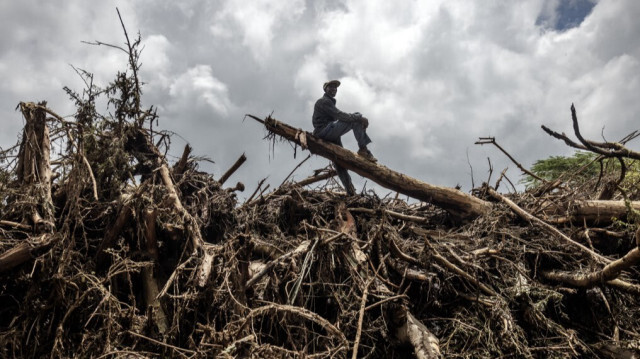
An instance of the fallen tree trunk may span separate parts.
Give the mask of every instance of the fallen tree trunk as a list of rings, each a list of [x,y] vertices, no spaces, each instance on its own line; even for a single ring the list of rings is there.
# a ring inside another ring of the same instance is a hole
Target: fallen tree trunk
[[[625,220],[630,210],[640,211],[640,201],[631,201],[627,203],[623,200],[578,200],[567,203],[552,204],[543,210],[544,220],[550,223],[557,224],[572,223],[581,225],[585,222],[595,225],[601,226],[610,224],[616,220]]]
[[[572,215],[571,220],[580,222],[585,221],[600,224],[607,224],[612,223],[614,218],[619,219],[626,218],[629,209],[623,200],[616,201],[604,200],[584,200],[574,202],[574,207],[571,211]],[[640,202],[636,201],[634,202],[630,202],[630,208],[640,211]]]
[[[251,115],[247,115],[264,124],[267,130],[297,144],[309,149],[311,153],[327,158],[341,166],[373,181],[384,187],[422,201],[428,202],[444,209],[456,217],[462,219],[472,219],[487,212],[492,208],[489,203],[455,189],[433,185],[427,183],[394,171],[382,165],[367,160],[342,147],[322,140],[310,134],[269,117],[263,120]]]

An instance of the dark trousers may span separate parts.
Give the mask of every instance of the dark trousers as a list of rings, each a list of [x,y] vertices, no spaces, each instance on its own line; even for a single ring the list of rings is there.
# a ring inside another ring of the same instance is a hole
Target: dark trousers
[[[323,128],[319,130],[314,131],[314,135],[320,138],[338,145],[342,147],[341,137],[348,132],[352,130],[359,147],[361,148],[372,142],[361,123],[346,122],[340,121],[334,121]],[[351,178],[347,170],[334,162],[334,166],[339,177],[346,191],[351,195],[355,194],[355,190],[352,183]]]

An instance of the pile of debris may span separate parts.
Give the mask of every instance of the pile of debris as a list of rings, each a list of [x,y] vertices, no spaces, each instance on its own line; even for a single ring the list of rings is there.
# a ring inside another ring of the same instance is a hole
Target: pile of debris
[[[581,357],[634,357],[640,347],[640,317],[638,268],[640,235],[634,201],[593,199],[597,192],[587,187],[571,188],[558,181],[506,197],[487,184],[468,194],[411,180],[376,164],[359,163],[356,155],[338,150],[297,129],[291,139],[315,152],[329,153],[331,160],[422,201],[410,204],[396,197],[379,198],[373,191],[349,197],[326,184],[333,173],[317,173],[301,183],[288,182],[271,192],[254,193],[248,201],[238,204],[235,192],[245,188],[241,183],[230,189],[223,185],[243,160],[218,179],[199,170],[188,145],[178,163],[167,163],[168,135],[151,129],[157,118],[154,108],[141,108],[136,45],[130,44],[130,68],[104,90],[93,87],[90,74],[82,73],[89,85],[82,95],[67,90],[78,106],[74,122],[60,117],[44,103],[20,103],[26,127],[18,147],[4,151],[0,179],[0,353],[2,357],[215,357],[296,358]],[[113,114],[100,115],[94,106],[97,96],[108,95]],[[280,136],[286,125],[270,118],[262,120],[269,131]],[[404,179],[396,189],[391,176]],[[620,151],[606,145],[603,151]]]

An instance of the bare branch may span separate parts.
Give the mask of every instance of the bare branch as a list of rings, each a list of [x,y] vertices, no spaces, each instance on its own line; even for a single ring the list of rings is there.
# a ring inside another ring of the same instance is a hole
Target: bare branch
[[[541,178],[525,168],[517,161],[505,150],[496,142],[494,137],[480,137],[478,141],[475,142],[475,144],[483,145],[486,144],[492,144],[498,148],[502,152],[524,173],[544,183],[549,183],[545,179]]]

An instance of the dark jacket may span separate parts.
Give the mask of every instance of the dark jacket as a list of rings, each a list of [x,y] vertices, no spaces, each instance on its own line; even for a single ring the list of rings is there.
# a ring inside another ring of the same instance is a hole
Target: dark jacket
[[[351,114],[343,112],[336,108],[336,99],[329,96],[326,93],[324,96],[316,101],[312,117],[312,121],[314,128],[314,134],[316,134],[328,124],[335,121],[354,122],[359,121],[362,116],[358,113]]]

